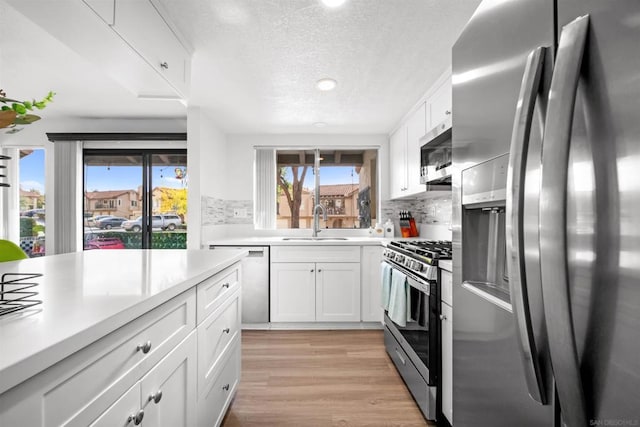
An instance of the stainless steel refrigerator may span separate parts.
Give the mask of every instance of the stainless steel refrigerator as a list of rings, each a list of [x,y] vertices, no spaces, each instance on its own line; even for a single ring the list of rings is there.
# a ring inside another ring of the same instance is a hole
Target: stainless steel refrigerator
[[[640,1],[632,0],[485,0],[470,20],[453,49],[453,245],[454,252],[453,349],[453,425],[458,426],[569,426],[640,425]]]

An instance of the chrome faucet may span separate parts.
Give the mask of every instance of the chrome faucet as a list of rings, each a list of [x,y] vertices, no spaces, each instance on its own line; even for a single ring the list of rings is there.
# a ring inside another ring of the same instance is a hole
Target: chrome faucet
[[[322,231],[319,228],[319,219],[318,208],[322,211],[323,215],[323,220],[326,222],[328,218],[327,213],[325,208],[322,204],[318,204],[314,206],[313,211],[314,218],[313,227],[313,232],[312,237],[317,237],[318,232]]]

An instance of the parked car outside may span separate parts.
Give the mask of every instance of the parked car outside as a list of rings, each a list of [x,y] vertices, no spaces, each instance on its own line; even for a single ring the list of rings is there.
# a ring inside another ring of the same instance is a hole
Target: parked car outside
[[[157,215],[152,215],[152,228],[159,228],[163,230],[167,230],[171,231],[175,230],[178,226],[182,225],[182,220],[178,215],[174,214],[161,214]],[[127,231],[140,232],[142,229],[142,215],[136,219],[128,221],[124,221],[121,226]]]
[[[99,237],[86,241],[84,247],[85,250],[100,249],[125,249],[125,246],[121,240],[117,238],[103,238]]]
[[[97,221],[97,226],[101,229],[106,229],[108,230],[117,227],[121,227],[122,223],[126,221],[127,221],[127,219],[122,217],[106,217],[108,218],[103,218]]]
[[[100,220],[112,217],[112,215],[98,215],[87,219],[87,224],[90,225],[96,226]]]

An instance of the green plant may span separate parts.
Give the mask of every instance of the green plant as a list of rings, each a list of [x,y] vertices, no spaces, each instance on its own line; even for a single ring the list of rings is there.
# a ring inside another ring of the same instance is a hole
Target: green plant
[[[6,93],[0,88],[0,104],[4,104],[0,108],[0,128],[11,128],[7,133],[15,133],[22,129],[16,126],[23,125],[28,125],[40,119],[40,116],[29,113],[35,109],[41,110],[44,109],[48,103],[52,102],[55,93],[51,91],[40,101],[33,100],[31,101],[20,101],[6,97]]]

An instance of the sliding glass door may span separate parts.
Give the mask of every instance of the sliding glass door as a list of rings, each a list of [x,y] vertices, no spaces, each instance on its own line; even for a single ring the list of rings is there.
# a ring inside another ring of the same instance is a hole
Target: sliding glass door
[[[186,150],[84,150],[84,249],[182,249],[186,248],[187,178]]]

